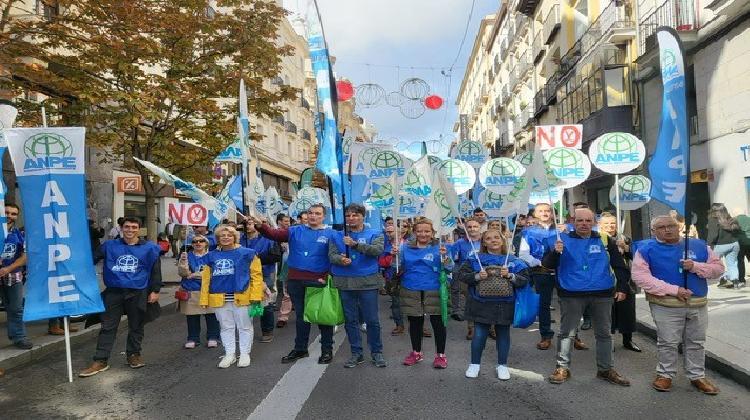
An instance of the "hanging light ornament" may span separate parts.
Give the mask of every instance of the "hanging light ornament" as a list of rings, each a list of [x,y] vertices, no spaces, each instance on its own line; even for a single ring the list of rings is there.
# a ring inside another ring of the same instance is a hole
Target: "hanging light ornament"
[[[368,83],[357,86],[356,90],[357,104],[365,108],[378,106],[384,99],[386,95],[385,90],[380,85]]]
[[[386,103],[391,106],[394,107],[399,107],[403,104],[406,99],[400,92],[396,91],[392,92],[390,92],[386,97]]]
[[[408,99],[415,100],[422,100],[428,95],[431,90],[429,84],[422,79],[418,78],[410,78],[401,83],[400,90],[401,94]]]
[[[407,118],[414,119],[421,117],[425,111],[425,107],[421,99],[415,100],[406,100],[399,108],[403,116]]]
[[[336,80],[336,86],[337,98],[339,102],[349,101],[354,95],[354,88],[351,82],[347,80]]]
[[[427,108],[432,110],[436,110],[441,108],[444,102],[443,98],[437,95],[430,95],[425,98],[424,103]]]

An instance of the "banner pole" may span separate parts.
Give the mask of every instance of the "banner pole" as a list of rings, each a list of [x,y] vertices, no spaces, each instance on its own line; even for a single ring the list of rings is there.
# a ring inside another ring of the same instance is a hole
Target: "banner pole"
[[[619,176],[619,174],[615,174],[615,196],[616,218],[616,222],[618,230],[617,237],[620,237],[622,233],[621,229],[620,200]]]
[[[67,315],[63,318],[65,339],[66,354],[66,358],[68,373],[68,382],[71,383],[73,382],[72,364],[71,351],[70,339],[69,322],[69,318]]]
[[[466,239],[470,244],[472,251],[476,255],[478,255],[478,253],[473,242],[469,237],[463,218],[460,216],[458,216],[459,221],[461,224],[466,235]],[[479,265],[480,271],[484,270],[481,263],[480,259],[477,256],[477,261]]]
[[[46,109],[44,105],[42,105],[41,110],[42,126],[46,128],[48,127],[47,122]]]

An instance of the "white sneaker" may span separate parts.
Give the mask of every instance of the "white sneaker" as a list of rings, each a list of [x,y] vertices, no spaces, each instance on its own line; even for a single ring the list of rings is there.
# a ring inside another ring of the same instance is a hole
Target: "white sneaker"
[[[497,365],[496,369],[497,373],[498,379],[503,380],[509,380],[510,378],[510,373],[508,368],[504,365]]]
[[[468,378],[477,378],[480,370],[480,365],[478,364],[469,364],[469,365],[464,375]]]
[[[241,354],[238,361],[237,366],[240,368],[248,367],[250,365],[251,359],[249,355],[250,354]]]
[[[224,368],[222,369],[228,368],[233,364],[234,364],[236,360],[236,356],[233,354],[231,355],[227,355],[223,356],[219,364],[218,365],[219,368]]]

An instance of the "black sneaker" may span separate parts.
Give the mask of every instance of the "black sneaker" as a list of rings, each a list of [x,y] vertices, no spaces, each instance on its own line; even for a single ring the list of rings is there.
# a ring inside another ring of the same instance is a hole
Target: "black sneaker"
[[[372,356],[372,363],[377,367],[382,368],[387,367],[387,364],[382,354],[383,353],[373,353]]]
[[[282,363],[286,364],[287,363],[291,363],[301,358],[304,358],[309,356],[309,355],[308,351],[305,351],[293,350],[286,356],[282,357]]]
[[[23,339],[18,341],[14,342],[14,346],[20,349],[25,349],[23,350],[32,349],[33,345],[30,341],[26,339]]]
[[[360,364],[364,363],[364,358],[362,354],[352,354],[350,358],[345,362],[344,367],[347,368],[353,368]]]
[[[332,360],[333,356],[333,354],[331,350],[324,350],[318,360],[318,364],[330,364]]]

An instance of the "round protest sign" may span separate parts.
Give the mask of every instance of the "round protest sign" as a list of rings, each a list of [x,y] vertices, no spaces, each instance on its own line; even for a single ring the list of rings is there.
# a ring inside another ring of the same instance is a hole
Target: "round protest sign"
[[[591,170],[591,164],[587,156],[579,150],[565,147],[559,147],[550,149],[544,152],[545,166],[551,170],[555,177],[557,177],[560,181],[557,186],[567,189],[572,188],[584,182],[590,174]]]
[[[640,175],[628,175],[623,177],[619,180],[620,206],[620,210],[635,210],[640,208],[646,204],[651,200],[651,181],[647,177]],[[610,202],[616,206],[615,193],[615,185],[610,188],[609,196]]]
[[[383,180],[389,178],[393,172],[396,172],[399,178],[403,177],[405,172],[405,161],[403,156],[395,151],[385,150],[377,153],[372,156],[369,163],[369,167],[366,172],[366,174],[371,181]]]
[[[479,181],[486,189],[499,194],[507,194],[511,192],[524,174],[526,169],[522,164],[517,161],[510,158],[506,158],[502,157],[493,159],[482,165],[479,171]]]
[[[469,163],[473,168],[478,169],[487,161],[489,155],[486,147],[482,143],[474,141],[467,141],[469,140],[460,142],[452,151],[451,156],[454,160],[455,159]]]
[[[612,174],[623,174],[635,169],[645,160],[646,154],[646,150],[642,141],[632,134],[619,132],[603,134],[593,141],[589,149],[589,156],[592,164],[604,172]]]
[[[473,167],[467,162],[455,159],[447,159],[438,164],[438,169],[444,173],[447,180],[453,187],[457,194],[462,194],[473,188],[476,180],[476,174]]]
[[[485,189],[479,196],[479,206],[489,217],[494,218],[507,217],[516,213],[517,207],[517,203],[506,200],[505,201],[502,195]]]

